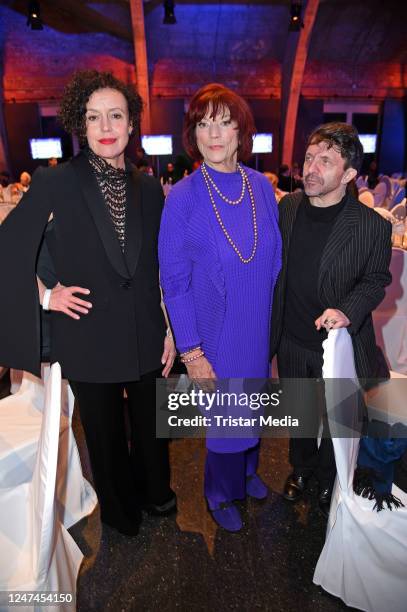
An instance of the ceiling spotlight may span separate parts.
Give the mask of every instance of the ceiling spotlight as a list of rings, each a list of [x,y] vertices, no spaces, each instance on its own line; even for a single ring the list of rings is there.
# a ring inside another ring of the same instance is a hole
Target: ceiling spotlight
[[[42,30],[43,26],[40,14],[40,5],[39,1],[28,1],[28,11],[27,26],[30,26],[32,30]]]
[[[289,27],[289,31],[300,31],[304,26],[301,16],[302,8],[302,2],[298,0],[294,0],[291,4],[290,8],[290,12],[291,16]]]
[[[165,11],[164,15],[163,24],[176,24],[176,20],[175,16],[174,9],[175,4],[173,0],[165,0],[163,4],[164,4],[164,11]]]

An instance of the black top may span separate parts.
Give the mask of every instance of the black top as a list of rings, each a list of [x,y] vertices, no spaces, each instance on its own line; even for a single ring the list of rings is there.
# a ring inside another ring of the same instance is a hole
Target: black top
[[[389,377],[389,372],[384,357],[376,344],[371,312],[378,306],[385,296],[385,288],[392,281],[388,266],[392,256],[391,239],[392,225],[371,209],[362,205],[348,192],[345,205],[335,222],[322,254],[319,267],[319,295],[324,309],[331,308],[339,309],[347,316],[351,323],[348,328],[353,344],[356,371],[362,388],[366,389],[371,386],[372,379]],[[290,245],[295,221],[304,197],[303,193],[297,192],[283,197],[279,204],[279,223],[283,244],[283,258],[282,268],[274,290],[272,312],[270,348],[270,357],[274,356],[278,351],[283,331],[283,321],[286,304],[287,269]]]
[[[3,281],[8,290],[0,299],[0,364],[40,374],[40,313],[35,272],[35,265],[44,231],[51,213],[53,217],[52,231],[46,231],[46,244],[55,271],[54,278],[66,286],[76,285],[89,289],[92,306],[88,314],[76,320],[60,312],[51,312],[51,362],[58,361],[66,378],[76,381],[95,383],[114,383],[138,380],[145,373],[152,372],[160,367],[165,335],[165,320],[160,306],[161,298],[159,283],[157,243],[163,200],[162,188],[157,180],[132,169],[127,182],[128,203],[126,214],[126,248],[123,254],[113,223],[88,160],[82,153],[73,159],[54,168],[37,168],[30,189],[0,227],[0,259],[9,262]],[[37,273],[46,280],[49,275],[49,266],[43,267],[41,257],[37,264]]]
[[[288,257],[286,305],[285,309],[283,327],[285,334],[298,344],[312,350],[322,352],[322,342],[326,337],[326,330],[317,331],[314,322],[322,313],[324,309],[319,296],[318,287],[318,275],[322,253],[327,242],[337,217],[344,207],[346,196],[337,204],[324,208],[313,206],[305,195],[299,207],[292,233]]]

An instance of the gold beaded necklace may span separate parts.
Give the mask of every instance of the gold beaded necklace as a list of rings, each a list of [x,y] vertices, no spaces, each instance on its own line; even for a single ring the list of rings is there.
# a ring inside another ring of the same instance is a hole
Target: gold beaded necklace
[[[238,256],[242,263],[247,264],[253,260],[257,249],[258,237],[258,233],[255,202],[250,183],[246,173],[239,163],[238,166],[239,172],[241,173],[243,182],[247,187],[250,199],[252,211],[253,227],[254,241],[251,254],[248,258],[244,258],[241,252],[231,237],[226,228],[221,217],[213,196],[210,183],[207,177],[213,182],[206,169],[206,166],[203,170],[204,163],[201,166],[203,176],[209,195],[216,218],[226,238],[233,249]],[[222,195],[217,188],[216,191],[220,196],[223,199],[227,202],[232,204],[236,204],[236,202],[230,201]],[[240,200],[242,202],[242,195]]]

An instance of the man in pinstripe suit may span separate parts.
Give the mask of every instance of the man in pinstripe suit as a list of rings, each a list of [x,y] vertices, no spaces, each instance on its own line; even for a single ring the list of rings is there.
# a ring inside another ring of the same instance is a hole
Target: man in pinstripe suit
[[[350,125],[343,123],[328,123],[317,128],[309,137],[303,171],[305,191],[287,195],[279,202],[280,228],[283,240],[283,264],[274,295],[271,341],[271,355],[277,354],[279,376],[283,378],[319,378],[322,374],[322,343],[329,329],[347,327],[352,337],[357,375],[362,380],[389,376],[384,359],[376,345],[371,314],[384,297],[384,289],[391,281],[389,266],[391,255],[391,225],[372,210],[365,207],[351,196],[348,187],[359,171],[363,156],[363,149],[356,130]],[[331,494],[336,472],[332,441],[327,437],[322,439],[319,449],[315,438],[290,439],[290,462],[294,471],[285,482],[284,498],[294,503],[301,497],[311,476],[315,475],[319,483],[319,506],[324,515],[328,514]]]

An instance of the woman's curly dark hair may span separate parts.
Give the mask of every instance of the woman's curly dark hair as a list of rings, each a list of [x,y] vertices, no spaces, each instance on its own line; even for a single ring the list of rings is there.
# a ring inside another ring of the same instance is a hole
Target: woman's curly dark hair
[[[141,98],[132,84],[126,84],[122,81],[118,79],[110,72],[100,72],[96,70],[85,70],[75,72],[71,79],[66,86],[63,95],[58,115],[60,121],[65,130],[69,133],[77,135],[82,145],[86,142],[86,105],[90,97],[95,91],[107,88],[116,90],[123,94],[128,104],[129,119],[133,129],[138,125],[143,104]]]

